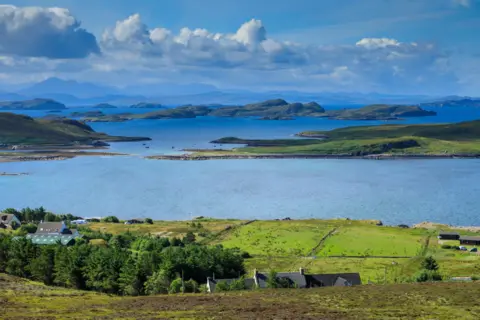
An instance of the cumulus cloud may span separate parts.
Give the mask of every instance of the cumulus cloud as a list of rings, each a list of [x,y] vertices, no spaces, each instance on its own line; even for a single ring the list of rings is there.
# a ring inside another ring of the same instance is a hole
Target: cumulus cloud
[[[84,58],[92,53],[99,53],[99,49],[95,36],[80,27],[80,22],[75,19],[67,9],[59,8],[23,7],[22,8],[9,5],[0,5],[0,54],[16,55],[27,57],[45,57],[55,59]]]
[[[442,90],[447,86],[454,88],[456,78],[449,63],[450,57],[435,46],[427,43],[404,42],[389,38],[365,38],[349,44],[339,45],[312,45],[296,43],[270,38],[262,21],[253,19],[244,23],[233,33],[217,33],[202,28],[192,29],[185,27],[176,32],[159,26],[153,27],[145,25],[138,13],[117,22],[105,30],[97,46],[95,37],[79,27],[79,22],[65,9],[16,8],[9,6],[0,10],[0,54],[21,55],[21,59],[9,57],[0,60],[0,73],[12,70],[26,70],[29,63],[37,70],[42,66],[50,72],[66,73],[82,71],[82,75],[88,75],[94,81],[100,78],[115,81],[123,80],[125,85],[133,78],[139,81],[143,78],[174,81],[183,80],[208,82],[220,85],[259,87],[264,85],[292,87],[313,90],[369,90],[407,92]],[[29,57],[46,57],[51,58],[88,56],[85,60],[52,63],[51,59],[33,61]],[[69,40],[84,50],[74,50],[77,56],[68,51],[58,51],[48,48],[57,47],[63,41],[65,48]],[[25,34],[32,34],[33,43],[30,47]],[[12,44],[13,36],[19,36],[24,40]],[[103,55],[88,55],[101,51]],[[93,39],[92,43],[85,39]]]

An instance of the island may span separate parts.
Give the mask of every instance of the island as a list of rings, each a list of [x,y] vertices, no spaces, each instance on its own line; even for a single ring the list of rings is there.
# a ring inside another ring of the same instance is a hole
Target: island
[[[92,107],[92,108],[101,109],[116,109],[117,107],[113,105],[106,103],[99,103],[101,104],[97,104]]]
[[[425,103],[420,104],[420,106],[427,107],[475,107],[480,107],[480,99],[468,98],[462,98],[460,99],[450,99],[431,102]]]
[[[150,156],[149,159],[174,160],[242,159],[273,159],[296,158],[349,158],[384,159],[417,158],[480,158],[480,120],[449,124],[396,125],[364,126],[349,127],[325,131],[307,131],[298,133],[296,139],[275,139],[271,140],[253,139],[244,139],[233,137],[227,137],[211,141],[216,144],[224,144],[244,145],[227,151],[223,150],[210,149],[180,155],[160,156]]]
[[[50,111],[59,110],[65,110],[66,106],[61,103],[51,99],[31,99],[33,100],[13,101],[6,101],[0,102],[0,109],[3,110],[52,110]]]
[[[410,105],[392,105],[379,104],[375,105],[369,105],[361,108],[355,109],[332,110],[325,113],[325,116],[331,119],[344,120],[399,120],[408,117],[414,117],[435,116],[437,113],[433,111],[428,111],[423,109],[418,106]]]
[[[72,117],[78,118],[81,117],[101,117],[106,115],[101,111],[87,111],[85,112],[73,112],[69,115]]]
[[[434,116],[437,112],[424,110],[418,106],[398,105],[371,105],[356,109],[331,110],[327,111],[316,102],[302,103],[289,103],[282,99],[274,99],[257,103],[249,104],[242,106],[228,106],[214,107],[203,105],[186,105],[173,108],[163,108],[163,109],[141,114],[123,114],[90,116],[83,120],[90,122],[115,122],[132,120],[137,119],[171,119],[194,118],[201,116],[224,117],[252,117],[261,120],[273,120],[280,121],[293,120],[298,117],[312,117],[345,120],[400,120],[407,117],[413,117]]]
[[[152,109],[156,109],[165,108],[164,106],[158,103],[141,102],[130,106],[130,108],[139,108]]]
[[[50,119],[40,118],[35,119],[27,116],[10,113],[0,112],[0,149],[10,150],[9,152],[0,153],[0,161],[10,161],[13,159],[18,161],[35,160],[54,160],[63,159],[79,155],[119,155],[114,153],[91,152],[81,151],[83,149],[105,149],[109,142],[124,142],[143,141],[152,140],[147,137],[135,137],[113,136],[103,133],[96,132],[89,126],[81,121],[63,118]],[[32,153],[24,152],[24,150],[32,150]],[[23,150],[21,152],[13,152],[12,150]]]

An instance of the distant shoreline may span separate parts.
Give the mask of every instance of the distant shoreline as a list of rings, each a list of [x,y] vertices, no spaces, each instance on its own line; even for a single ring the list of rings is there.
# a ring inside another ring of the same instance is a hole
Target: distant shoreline
[[[375,154],[359,156],[355,156],[348,154],[269,154],[232,154],[230,155],[226,154],[212,155],[190,154],[185,154],[181,155],[165,155],[147,156],[146,159],[159,160],[193,161],[213,160],[242,159],[354,159],[383,160],[421,159],[480,159],[480,154],[463,155],[441,154],[433,154],[429,155],[417,154],[404,155],[388,154]]]

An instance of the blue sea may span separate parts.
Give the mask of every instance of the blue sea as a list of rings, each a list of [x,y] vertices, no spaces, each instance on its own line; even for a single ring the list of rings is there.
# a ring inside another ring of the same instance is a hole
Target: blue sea
[[[480,203],[477,198],[480,193],[480,160],[394,160],[390,161],[352,160],[220,160],[193,162],[146,160],[145,155],[178,153],[183,148],[212,148],[211,140],[226,136],[235,136],[245,138],[287,138],[303,130],[326,130],[345,126],[385,124],[380,121],[349,121],[303,118],[292,121],[263,121],[248,119],[202,117],[195,119],[161,120],[141,120],[119,123],[91,123],[93,129],[114,135],[147,136],[154,140],[147,142],[148,149],[140,142],[112,144],[111,150],[132,155],[119,157],[80,157],[67,161],[0,163],[0,172],[28,172],[28,176],[0,177],[0,208],[12,207],[17,208],[42,206],[56,213],[70,213],[81,216],[97,216],[116,215],[121,218],[148,217],[159,220],[182,220],[197,216],[250,219],[303,218],[330,218],[379,219],[388,224],[410,224],[426,221],[440,222],[456,225],[480,225]],[[439,114],[435,117],[413,118],[399,123],[441,123],[480,119],[480,108],[444,108],[433,108]],[[107,109],[107,113],[132,111],[128,109]],[[64,111],[65,116],[71,112],[89,110],[83,108]],[[27,112],[32,116],[43,116],[45,112]],[[326,106],[330,109],[345,106]],[[138,113],[148,110],[133,110]]]

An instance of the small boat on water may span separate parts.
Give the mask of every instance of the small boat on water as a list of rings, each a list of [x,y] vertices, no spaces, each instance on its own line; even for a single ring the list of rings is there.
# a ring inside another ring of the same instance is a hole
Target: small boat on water
[[[149,149],[149,146],[144,147],[147,149]]]

